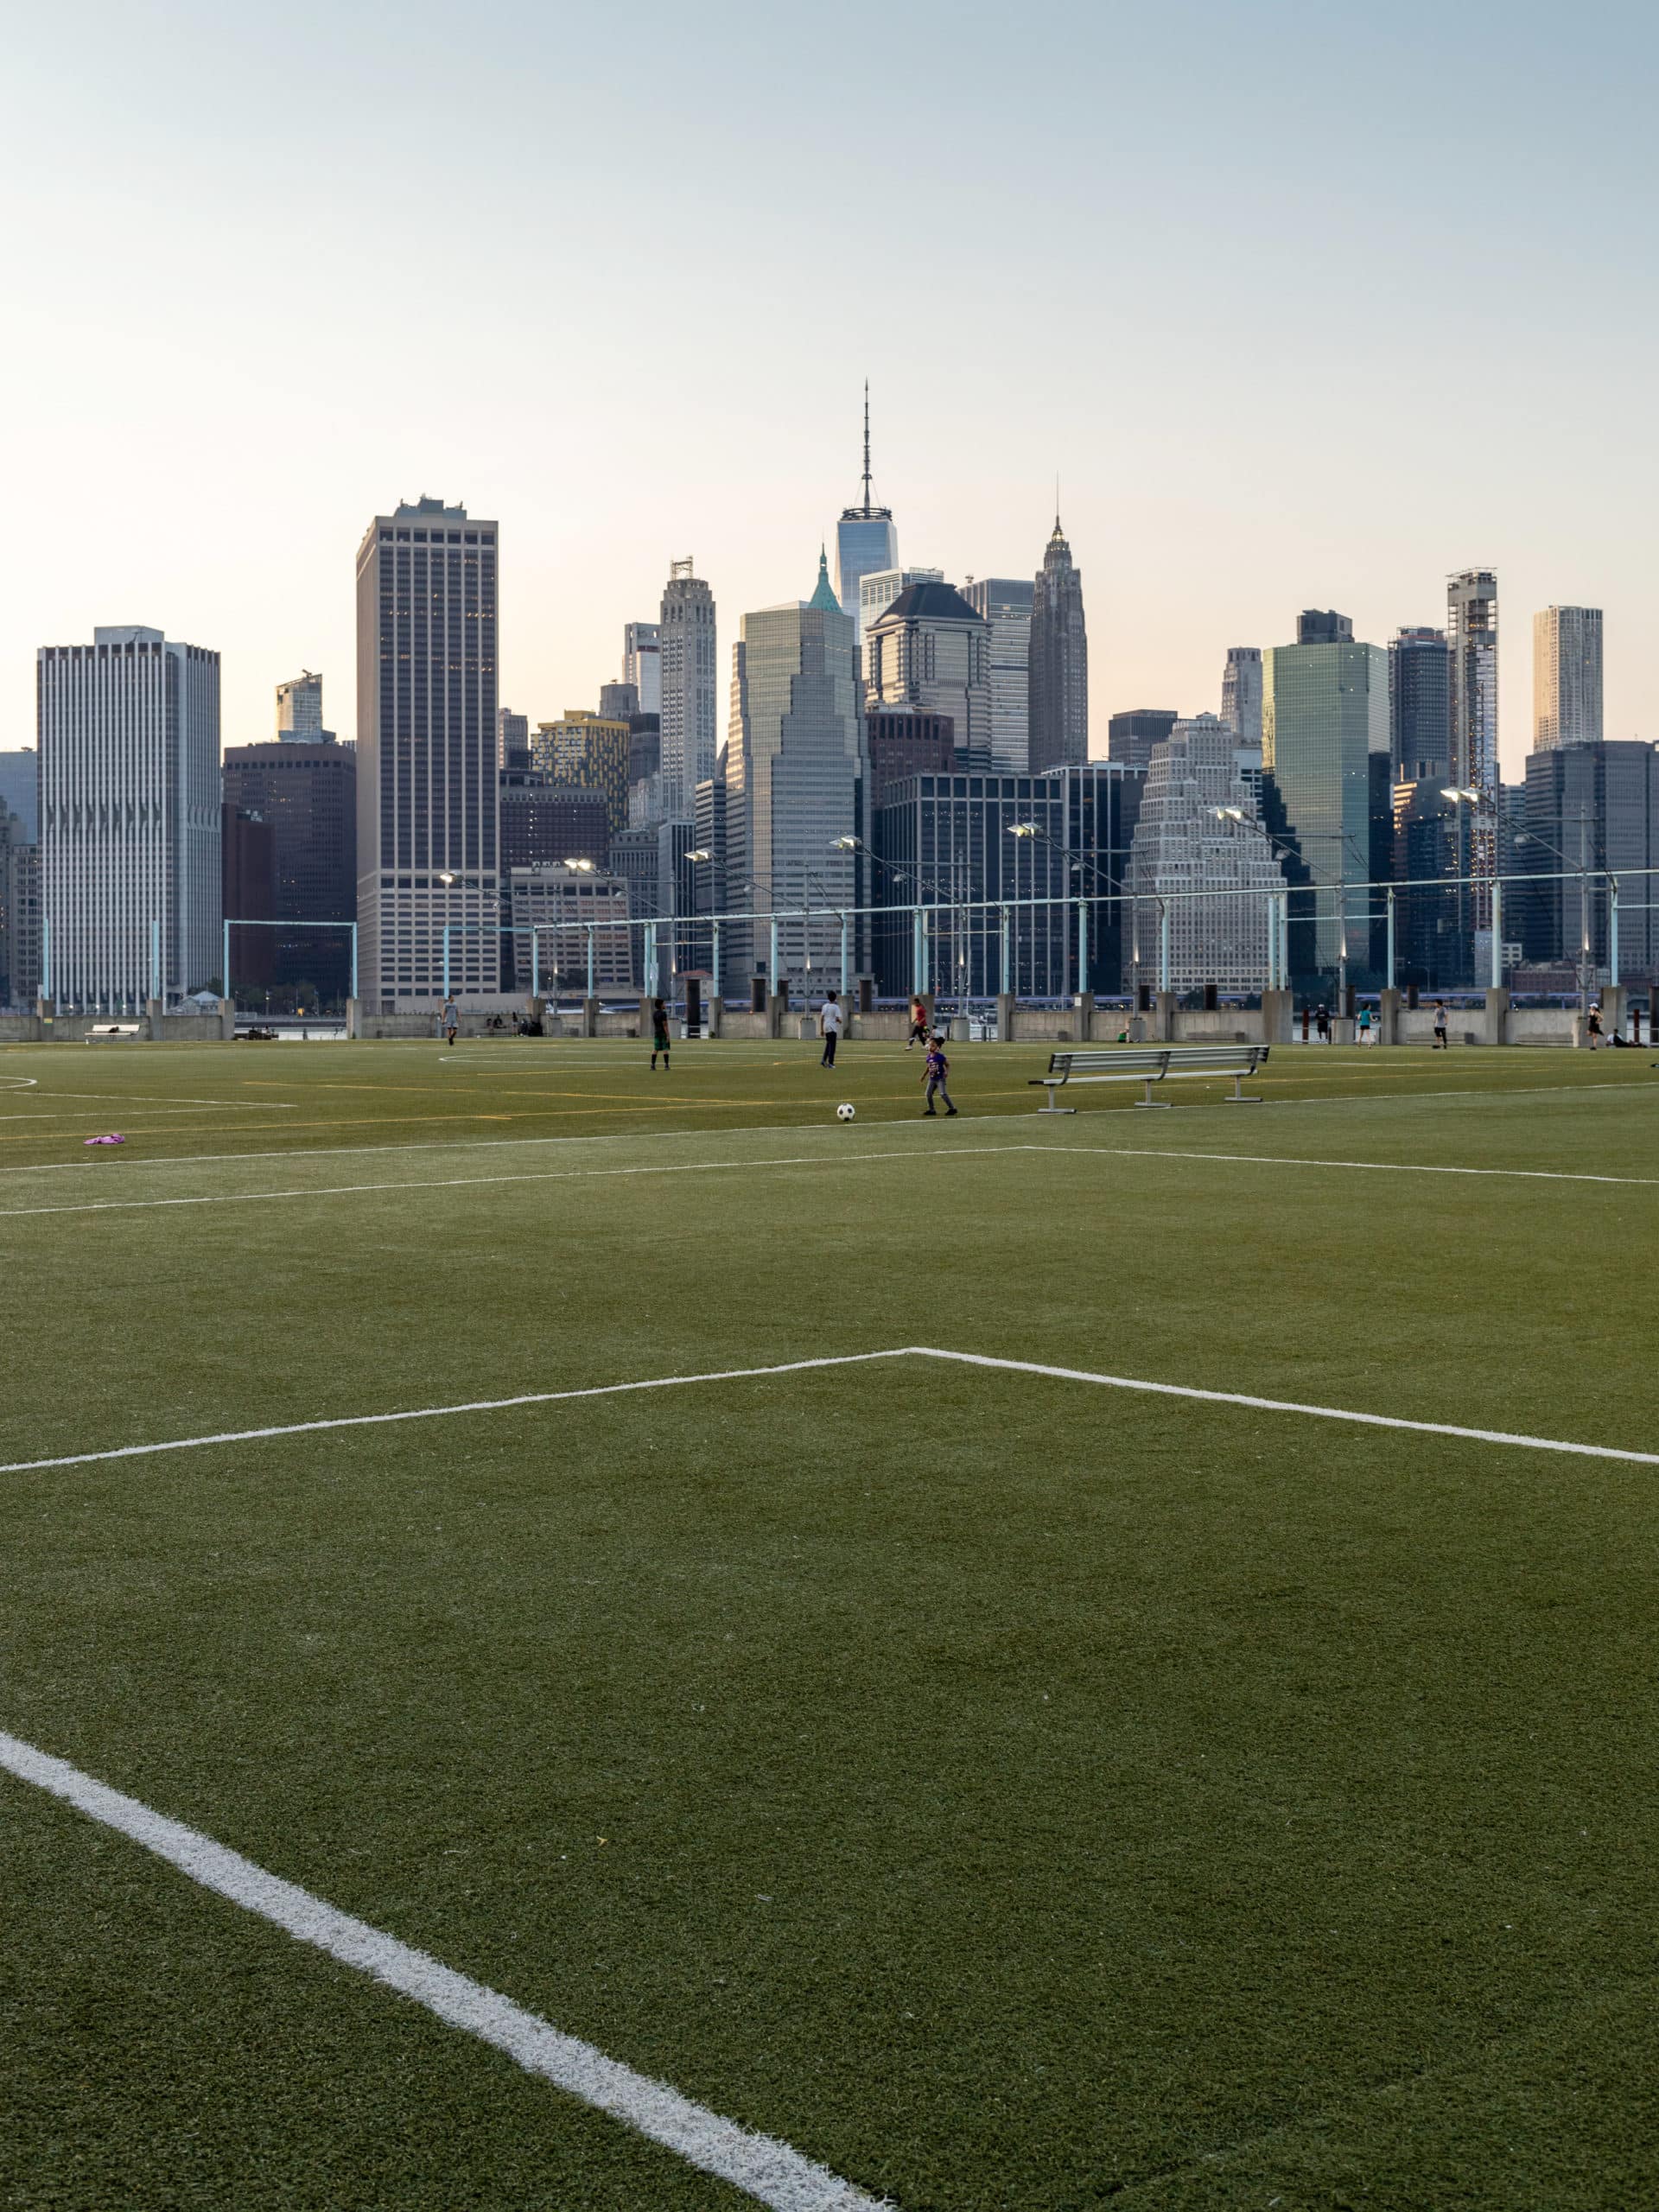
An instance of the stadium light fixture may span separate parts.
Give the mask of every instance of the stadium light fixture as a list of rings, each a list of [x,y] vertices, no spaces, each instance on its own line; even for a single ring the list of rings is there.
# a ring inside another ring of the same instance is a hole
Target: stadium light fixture
[[[1217,818],[1243,823],[1247,818],[1244,810],[1241,808],[1235,806],[1220,806],[1211,809],[1211,813]]]
[[[710,861],[713,857],[711,851],[701,849],[688,850],[684,856],[685,860],[692,863],[703,863]]]
[[[1024,839],[1033,838],[1039,835],[1039,825],[1033,822],[1024,822],[1009,825],[1008,834],[1016,838]]]
[[[579,874],[590,874],[595,872],[595,864],[591,859],[582,857],[566,858],[564,864],[568,869]]]
[[[1456,804],[1478,804],[1481,795],[1478,790],[1466,787],[1441,787],[1440,795]]]

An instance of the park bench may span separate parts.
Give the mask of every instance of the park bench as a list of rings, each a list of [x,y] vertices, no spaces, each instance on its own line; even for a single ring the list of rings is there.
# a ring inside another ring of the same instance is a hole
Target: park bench
[[[143,1034],[143,1025],[136,1020],[119,1022],[111,1022],[95,1025],[88,1032],[84,1041],[89,1043],[117,1039],[137,1039]]]
[[[1145,1086],[1145,1096],[1135,1104],[1148,1107],[1168,1105],[1173,1102],[1153,1098],[1152,1085],[1170,1077],[1230,1076],[1235,1084],[1233,1095],[1223,1103],[1262,1103],[1259,1097],[1247,1097],[1242,1091],[1242,1078],[1255,1072],[1268,1058],[1269,1046],[1251,1045],[1111,1047],[1053,1053],[1046,1076],[1032,1079],[1031,1087],[1043,1086],[1048,1094],[1040,1112],[1071,1113],[1077,1109],[1056,1103],[1056,1091],[1071,1083],[1121,1080],[1139,1081]]]

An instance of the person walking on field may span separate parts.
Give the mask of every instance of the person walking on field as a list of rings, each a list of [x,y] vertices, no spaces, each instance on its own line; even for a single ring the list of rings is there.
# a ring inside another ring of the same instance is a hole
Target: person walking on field
[[[458,1031],[458,1007],[452,995],[445,999],[441,1015],[441,1025],[444,1038],[449,1049],[454,1050]]]
[[[1603,1039],[1602,1014],[1599,1003],[1592,1002],[1589,1007],[1586,1026],[1588,1047],[1592,1051],[1598,1048]]]
[[[1372,1027],[1372,1014],[1368,1006],[1361,1009],[1357,1017],[1358,1041],[1363,1046],[1371,1044],[1374,1040]]]
[[[937,1115],[933,1102],[936,1095],[944,1099],[948,1117],[956,1116],[957,1110],[950,1098],[947,1086],[949,1065],[941,1036],[937,1032],[927,1039],[923,1078],[925,1088],[925,1114],[931,1117]]]
[[[842,1026],[843,1015],[837,993],[832,990],[828,995],[820,1009],[819,1021],[821,1035],[823,1040],[821,1065],[827,1069],[835,1067],[837,1040]]]
[[[1433,1048],[1449,1048],[1447,1032],[1447,1014],[1444,1001],[1436,1001],[1433,1020]]]
[[[910,1003],[910,1032],[906,1046],[907,1052],[918,1041],[925,1047],[929,1040],[927,1008],[920,995],[912,995]]]
[[[655,997],[652,1007],[652,1071],[655,1071],[658,1055],[662,1058],[664,1071],[669,1072],[671,1043],[668,1011],[664,1001],[660,997]]]
[[[1316,1031],[1319,1041],[1328,1044],[1331,1040],[1331,1024],[1328,1008],[1322,1001],[1317,1007],[1315,1020]]]

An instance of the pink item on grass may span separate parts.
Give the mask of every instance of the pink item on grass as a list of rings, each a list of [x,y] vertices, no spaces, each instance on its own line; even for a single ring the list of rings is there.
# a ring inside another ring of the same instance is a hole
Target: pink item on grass
[[[124,1136],[118,1132],[106,1135],[91,1137],[83,1141],[88,1146],[114,1146],[124,1143]]]

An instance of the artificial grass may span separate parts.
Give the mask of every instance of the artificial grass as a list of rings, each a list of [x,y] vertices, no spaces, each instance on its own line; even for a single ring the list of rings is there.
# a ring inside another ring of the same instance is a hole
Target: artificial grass
[[[917,2212],[920,2207],[1635,2204],[1652,2198],[1654,2126],[1639,2064],[1651,1975],[1651,1471],[907,1361],[4,1477],[0,1508],[15,1592],[1,1722]],[[527,1173],[522,1151],[119,1167],[119,1189],[144,1197],[310,1188],[303,1198],[0,1222],[11,1375],[0,1457],[920,1342],[1268,1395],[1644,1447],[1651,1427],[1647,1188],[1161,1158],[1162,1148],[1647,1174],[1649,1094],[1567,1055],[1467,1055],[1478,1094],[1387,1098],[1271,1109],[899,1128],[665,1135],[552,1151],[570,1180],[436,1186],[447,1177]],[[16,2204],[711,2204],[737,2198],[16,1785],[7,1783],[13,2126],[0,2155]],[[81,1200],[95,1171],[0,1178],[0,1208]],[[372,1172],[435,1187],[346,1193]]]

